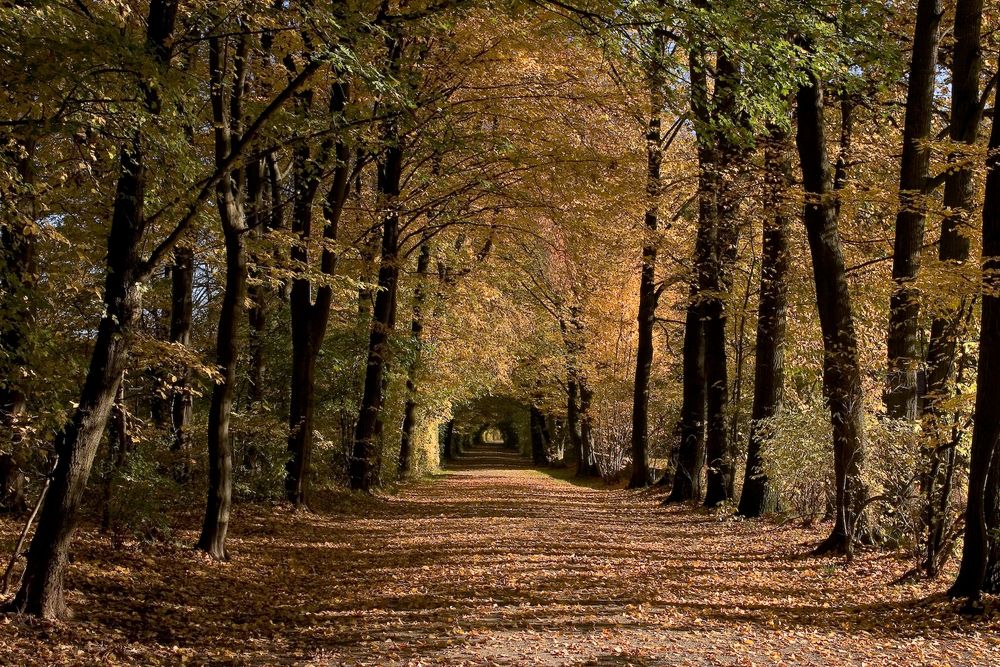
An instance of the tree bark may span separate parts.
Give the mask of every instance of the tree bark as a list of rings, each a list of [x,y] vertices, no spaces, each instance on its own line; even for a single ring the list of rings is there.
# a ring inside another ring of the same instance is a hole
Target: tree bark
[[[702,220],[712,226],[709,236],[712,246],[701,274],[703,328],[705,341],[706,420],[706,478],[704,506],[712,507],[732,499],[735,485],[735,457],[727,423],[729,404],[729,388],[727,334],[728,315],[725,295],[732,291],[732,268],[736,258],[738,239],[736,220],[740,198],[736,188],[742,157],[735,134],[742,123],[737,107],[735,93],[740,81],[739,69],[724,51],[719,53],[716,66],[715,88],[711,111],[717,126],[731,129],[703,128],[699,135],[699,143],[713,142],[717,148],[700,152],[713,183],[715,214]]]
[[[647,152],[647,171],[646,192],[648,204],[644,217],[645,235],[642,251],[642,260],[639,292],[638,327],[638,340],[634,381],[631,445],[632,453],[632,472],[628,488],[640,488],[649,484],[648,445],[649,384],[654,354],[653,333],[658,296],[656,283],[657,247],[656,233],[659,215],[659,202],[662,189],[661,171],[663,158],[662,113],[664,102],[662,64],[659,60],[659,48],[649,67],[650,114],[647,126],[646,144]],[[663,41],[663,35],[657,34],[658,44]]]
[[[531,432],[532,456],[532,463],[537,466],[544,466],[547,462],[547,456],[546,452],[547,446],[546,428],[544,416],[533,403],[529,408],[530,414],[529,413]]]
[[[585,378],[581,377],[578,384],[579,396],[580,459],[578,459],[576,477],[593,477],[599,475],[599,469],[596,462],[595,441],[593,424],[594,420],[592,408],[593,400],[593,391]]]
[[[949,592],[953,596],[966,596],[977,599],[984,590],[996,590],[1000,581],[1000,545],[995,533],[1000,527],[1000,457],[997,445],[1000,440],[1000,384],[996,380],[1000,373],[1000,120],[995,116],[993,120],[987,163],[986,193],[982,212],[983,238],[982,263],[982,307],[976,402],[970,462],[963,551],[959,573]]]
[[[783,401],[784,363],[788,285],[787,279],[790,262],[788,237],[791,219],[788,209],[788,197],[792,182],[792,151],[788,130],[772,126],[765,150],[767,208],[774,214],[766,219],[763,233],[761,281],[759,294],[754,394],[748,450],[743,487],[737,513],[746,517],[756,517],[778,510],[778,495],[763,469],[762,449],[767,437],[766,421],[780,413]]]
[[[920,267],[929,188],[930,140],[934,109],[933,98],[936,82],[937,53],[940,36],[939,26],[943,10],[940,0],[920,0],[918,4],[908,85],[899,186],[899,206],[896,221],[892,276],[895,284],[890,300],[889,327],[887,343],[888,365],[885,405],[889,417],[914,422],[918,415],[918,367],[921,360],[918,340],[919,290],[914,286]]]
[[[806,198],[803,216],[812,258],[818,309],[824,347],[824,392],[830,411],[833,430],[835,493],[835,524],[831,534],[816,550],[821,553],[832,551],[850,553],[860,519],[859,513],[866,499],[866,489],[860,477],[864,455],[863,394],[852,308],[838,225],[837,205],[833,198],[832,176],[826,148],[822,83],[810,72],[808,81],[801,85],[797,93],[798,111],[797,143]]]
[[[404,409],[399,458],[399,478],[404,479],[413,473],[413,446],[416,423],[417,394],[418,388],[417,383],[423,339],[424,306],[426,299],[426,288],[424,283],[427,278],[430,264],[430,243],[426,238],[421,245],[417,263],[417,277],[418,283],[415,289],[411,323],[411,343],[413,347],[413,356],[408,368],[406,388],[407,396]]]
[[[171,269],[171,306],[169,338],[171,342],[186,348],[191,346],[193,299],[194,252],[192,248],[186,245],[177,247],[174,252],[174,262]],[[176,368],[176,380],[173,384],[171,399],[171,450],[178,452],[188,452],[190,448],[190,427],[192,416],[192,399],[189,368],[183,363]],[[186,477],[184,470],[178,470],[182,477]]]
[[[239,329],[243,313],[247,278],[247,263],[245,241],[247,230],[242,201],[242,172],[237,169],[225,175],[216,185],[216,202],[224,238],[226,254],[226,269],[224,293],[220,311],[216,345],[216,363],[222,378],[213,386],[208,423],[208,445],[209,473],[206,509],[197,548],[220,560],[228,558],[225,544],[228,529],[232,488],[232,447],[230,425],[240,344]],[[215,158],[217,167],[222,168],[230,157],[240,132],[242,95],[249,47],[247,35],[241,35],[234,53],[232,83],[227,86],[227,45],[222,42],[227,39],[213,35],[209,40],[210,94],[214,125]]]
[[[98,328],[85,381],[73,417],[55,437],[56,464],[51,474],[49,489],[40,513],[39,523],[30,545],[20,587],[9,609],[46,618],[62,618],[68,615],[63,594],[63,577],[80,504],[101,438],[104,433],[125,364],[133,327],[140,313],[141,293],[138,283],[143,275],[144,264],[140,251],[146,223],[143,213],[147,175],[141,133],[137,130],[120,153],[120,167],[108,240],[107,267],[103,298],[104,313]],[[168,63],[177,7],[177,0],[152,0],[147,21],[146,50],[155,64],[162,67]],[[160,108],[155,90],[146,88],[146,108],[153,114]]]
[[[711,107],[709,99],[705,47],[696,44],[690,49],[689,70],[691,78],[691,108],[695,123],[698,142],[699,181],[698,185],[699,217],[694,256],[695,275],[693,276],[686,316],[683,349],[682,405],[679,428],[680,438],[673,483],[667,502],[700,501],[703,493],[702,476],[706,446],[705,431],[707,414],[706,333],[703,321],[704,295],[712,257],[716,244],[716,217],[718,213],[715,195],[717,183],[715,179],[716,155],[708,129],[711,124]]]
[[[385,147],[381,156],[378,172],[378,188],[383,215],[381,253],[378,275],[378,289],[373,310],[367,352],[367,361],[360,409],[355,431],[349,473],[351,489],[367,491],[378,483],[379,452],[380,444],[377,440],[384,398],[385,368],[389,351],[390,337],[395,327],[397,294],[399,274],[399,201],[402,172],[403,151],[397,117],[391,116],[383,125],[383,143]],[[401,46],[399,38],[391,36],[388,40],[391,69],[397,69]]]
[[[941,405],[952,394],[956,363],[959,356],[958,343],[965,335],[972,308],[970,299],[964,295],[958,306],[933,317],[927,355],[927,374],[924,404],[931,441],[930,470],[941,470],[941,456],[952,457],[954,453],[954,416]],[[957,146],[972,147],[978,136],[982,112],[979,102],[980,95],[982,0],[958,0],[955,7],[954,46],[952,57],[950,138]],[[943,202],[948,213],[942,222],[937,258],[946,265],[960,266],[969,260],[970,246],[968,231],[975,201],[974,168],[957,149],[949,157],[950,167],[946,177]],[[943,493],[951,487],[951,475],[955,467],[945,464],[942,477],[936,474],[924,480],[928,502],[925,510],[927,527],[925,569],[929,575],[935,576],[941,550],[945,547],[941,537],[949,500]]]
[[[292,247],[292,260],[300,266],[302,272],[292,282],[290,300],[292,339],[292,371],[288,445],[289,459],[286,466],[285,490],[287,499],[297,507],[305,506],[314,430],[316,363],[325,337],[332,300],[332,286],[327,283],[314,288],[308,274],[309,254],[308,247],[312,229],[312,206],[319,183],[318,168],[310,163],[308,147],[299,151],[296,163],[296,194],[291,228],[300,241]],[[333,181],[325,201],[323,240],[328,243],[337,240],[339,224],[348,191],[350,151],[345,137],[340,136],[333,152],[336,160]],[[347,82],[339,81],[333,85],[329,111],[333,119],[342,119],[349,99],[349,88]],[[328,245],[323,246],[320,271],[325,277],[336,274],[336,256]],[[329,145],[321,149],[320,164],[326,161]]]

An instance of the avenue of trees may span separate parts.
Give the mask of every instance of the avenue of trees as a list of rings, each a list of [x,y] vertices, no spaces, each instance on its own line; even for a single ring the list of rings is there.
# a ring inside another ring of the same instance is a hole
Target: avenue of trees
[[[198,550],[225,560],[232,503],[279,499],[302,511],[331,488],[373,492],[422,475],[488,431],[544,464],[634,487],[663,486],[665,502],[697,504],[750,518],[776,514],[831,526],[817,552],[851,556],[857,548],[901,548],[912,555],[914,577],[947,573],[951,595],[974,599],[1000,591],[1000,127],[996,115],[1000,6],[992,0],[845,1],[643,0],[27,0],[0,4],[0,505],[28,523],[5,608],[52,619],[66,616],[63,580],[78,522],[93,519],[117,539],[160,539],[177,508],[204,508]]]

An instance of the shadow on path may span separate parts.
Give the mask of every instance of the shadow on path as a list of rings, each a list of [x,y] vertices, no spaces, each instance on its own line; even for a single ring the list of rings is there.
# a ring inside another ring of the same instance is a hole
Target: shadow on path
[[[233,520],[230,563],[207,561],[180,547],[156,551],[114,551],[92,531],[85,531],[67,583],[79,622],[53,627],[14,623],[0,626],[0,664],[88,664],[129,663],[277,665],[482,665],[869,664],[1000,664],[996,621],[966,621],[929,586],[888,586],[907,565],[887,555],[863,554],[852,564],[800,555],[823,534],[823,526],[810,530],[718,518],[704,512],[662,505],[649,493],[579,487],[535,469],[519,454],[488,445],[469,449],[433,481],[405,487],[397,497],[348,496],[338,508],[322,514],[295,514],[283,507],[240,506]],[[181,545],[193,543],[194,530],[179,535]]]

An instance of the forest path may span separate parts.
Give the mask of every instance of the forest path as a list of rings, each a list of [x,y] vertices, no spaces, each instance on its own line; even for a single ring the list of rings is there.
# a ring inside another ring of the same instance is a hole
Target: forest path
[[[67,583],[78,619],[70,624],[35,624],[7,617],[0,624],[0,664],[487,665],[677,665],[862,664],[875,665],[1000,664],[997,620],[963,620],[951,604],[926,585],[888,585],[908,565],[884,554],[863,555],[852,564],[803,556],[823,531],[721,519],[708,512],[660,505],[658,494],[584,487],[530,467],[514,454],[484,446],[469,453],[443,474],[387,497],[340,496],[338,503],[314,513],[294,515],[285,507],[240,506],[233,521],[230,562],[221,564],[191,554],[194,532],[185,532],[177,545],[159,550],[114,550],[91,530],[84,530]]]

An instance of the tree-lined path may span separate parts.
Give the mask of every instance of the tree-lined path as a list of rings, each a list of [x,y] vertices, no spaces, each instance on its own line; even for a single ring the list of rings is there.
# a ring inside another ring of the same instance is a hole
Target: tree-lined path
[[[190,552],[193,529],[157,552],[114,551],[90,529],[82,531],[77,561],[69,570],[70,605],[78,613],[73,624],[52,624],[8,616],[0,626],[2,664],[155,664],[478,665],[871,664],[997,664],[1000,654],[997,621],[964,619],[943,596],[930,596],[933,585],[889,585],[908,565],[892,556],[863,554],[854,563],[803,556],[823,531],[720,519],[709,512],[662,506],[655,493],[582,487],[529,465],[516,454],[485,444],[466,453],[442,475],[383,498],[337,496],[315,512],[292,515],[286,507],[241,506],[232,541],[232,560],[221,564]]]

